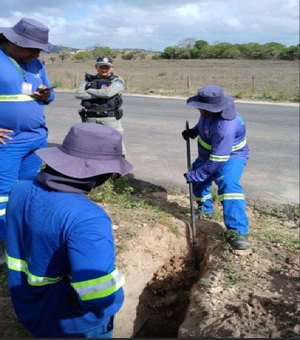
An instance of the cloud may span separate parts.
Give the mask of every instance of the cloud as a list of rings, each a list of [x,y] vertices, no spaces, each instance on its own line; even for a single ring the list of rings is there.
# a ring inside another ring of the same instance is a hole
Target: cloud
[[[250,1],[230,0],[172,0],[168,1],[154,0],[95,0],[91,2],[76,0],[52,0],[45,3],[31,0],[12,0],[1,3],[0,22],[0,27],[10,27],[22,17],[33,17],[50,27],[50,40],[53,44],[81,48],[96,45],[107,46],[113,48],[142,48],[156,50],[162,50],[169,46],[175,46],[180,41],[187,38],[194,38],[198,40],[205,40],[211,43],[218,41],[234,43],[242,43],[253,42],[264,43],[274,41],[282,43],[288,46],[299,43],[299,0],[254,0]]]

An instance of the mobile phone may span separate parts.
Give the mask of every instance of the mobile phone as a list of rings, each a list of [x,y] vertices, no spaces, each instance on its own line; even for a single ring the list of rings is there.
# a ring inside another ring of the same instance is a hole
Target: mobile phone
[[[49,87],[41,89],[37,89],[37,92],[42,93],[46,92],[47,91],[55,88],[57,86],[51,86],[53,87]]]

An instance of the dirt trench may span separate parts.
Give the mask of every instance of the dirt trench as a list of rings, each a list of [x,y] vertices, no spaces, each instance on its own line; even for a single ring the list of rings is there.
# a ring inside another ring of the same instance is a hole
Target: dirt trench
[[[191,239],[189,226],[182,221],[176,221],[180,226],[180,234],[176,236],[162,226],[155,228],[145,237],[141,235],[130,244],[129,250],[122,254],[122,258],[126,259],[127,264],[131,262],[130,267],[125,265],[125,275],[126,279],[125,290],[125,303],[116,318],[114,337],[153,338],[174,338],[178,337],[179,330],[185,319],[190,302],[191,291],[194,284],[200,280],[202,275],[207,272],[206,262],[209,257],[210,241],[217,234],[222,235],[222,227],[216,223],[206,222],[205,234],[199,232],[196,236],[197,241],[196,248],[191,247]],[[196,268],[195,258],[197,258],[198,268]],[[214,249],[217,244],[214,239]]]

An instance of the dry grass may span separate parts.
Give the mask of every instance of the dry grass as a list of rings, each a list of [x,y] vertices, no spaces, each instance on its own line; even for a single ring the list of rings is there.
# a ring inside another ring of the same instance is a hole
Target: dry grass
[[[248,98],[262,100],[299,102],[299,61],[243,60],[154,60],[150,58],[133,60],[124,60],[117,56],[115,60],[115,73],[123,77],[126,85],[125,92],[137,94],[151,94],[177,96],[185,97],[196,93],[198,88],[209,84],[216,84],[222,86],[226,92],[239,99]],[[87,62],[61,61],[57,58],[53,63],[49,60],[50,55],[43,55],[49,76],[51,81],[61,88],[72,89],[77,87],[86,72],[95,73],[93,61]]]

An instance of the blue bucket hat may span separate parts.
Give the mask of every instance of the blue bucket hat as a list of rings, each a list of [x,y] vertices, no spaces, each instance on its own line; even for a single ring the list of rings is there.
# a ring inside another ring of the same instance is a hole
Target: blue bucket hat
[[[218,86],[214,85],[209,85],[199,89],[197,95],[188,98],[186,103],[194,108],[198,109],[202,109],[211,112],[216,112],[214,113],[220,112],[223,119],[227,120],[231,120],[235,118],[236,114],[234,102],[234,98],[224,93],[222,88]]]
[[[132,169],[132,164],[125,160],[122,154],[122,133],[111,127],[93,123],[77,123],[71,127],[62,144],[56,147],[48,147],[40,149],[35,152],[43,161],[53,169],[67,176],[80,179],[87,178],[109,173],[117,173],[121,175],[128,174]]]
[[[42,50],[49,53],[54,46],[48,42],[49,28],[38,21],[30,18],[23,18],[12,27],[0,27],[0,31],[6,39],[18,46],[25,48],[33,48]]]

